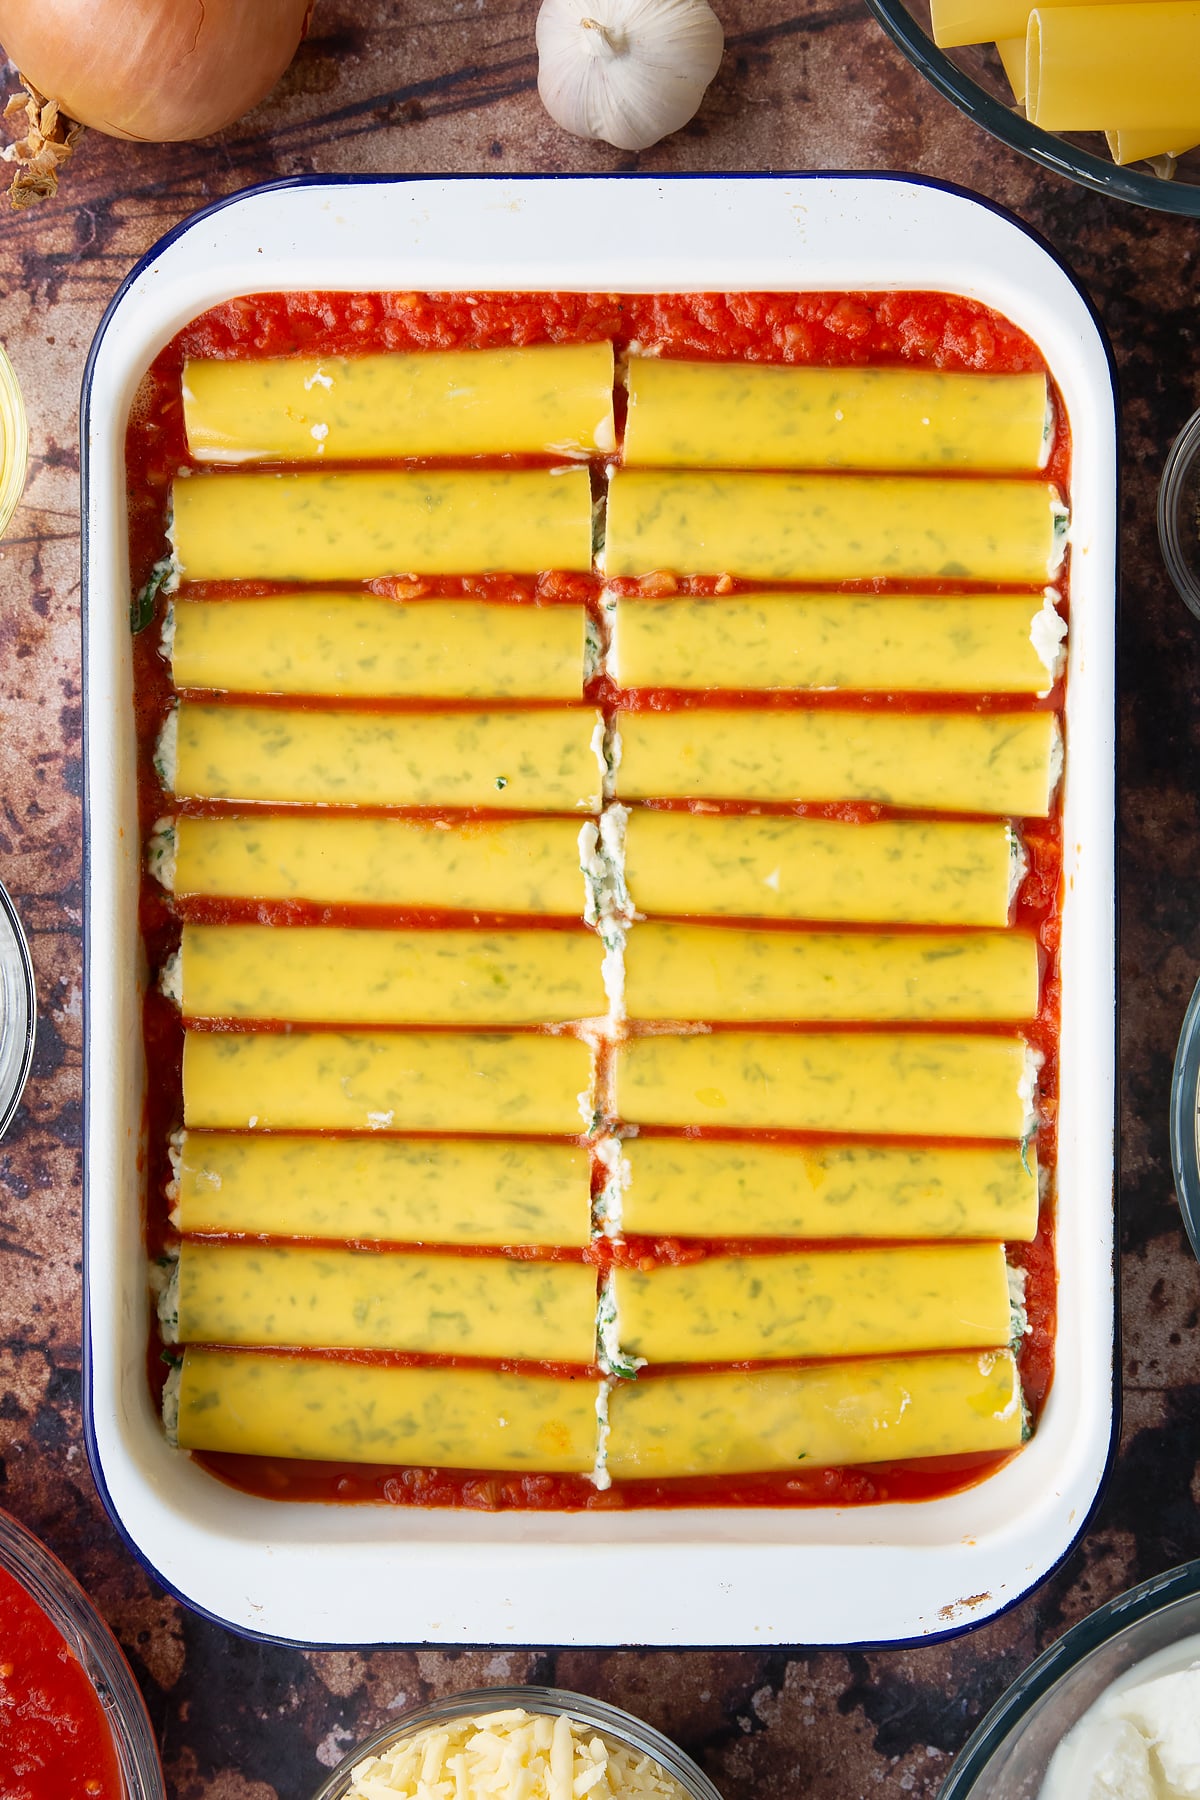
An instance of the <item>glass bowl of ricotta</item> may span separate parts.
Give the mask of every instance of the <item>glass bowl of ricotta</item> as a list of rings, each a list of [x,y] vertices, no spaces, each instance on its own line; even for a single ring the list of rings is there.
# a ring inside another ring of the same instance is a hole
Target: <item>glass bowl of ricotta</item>
[[[938,1800],[1138,1800],[1173,1800],[1176,1796],[1200,1793],[1200,1561],[1194,1561],[1145,1582],[1110,1601],[1071,1628],[1026,1670],[983,1720],[953,1766]]]
[[[563,1690],[531,1685],[470,1690],[407,1712],[359,1743],[327,1777],[312,1800],[410,1800],[445,1795],[448,1800],[567,1800],[586,1793],[588,1800],[722,1800],[708,1777],[675,1743],[636,1717],[605,1702]]]

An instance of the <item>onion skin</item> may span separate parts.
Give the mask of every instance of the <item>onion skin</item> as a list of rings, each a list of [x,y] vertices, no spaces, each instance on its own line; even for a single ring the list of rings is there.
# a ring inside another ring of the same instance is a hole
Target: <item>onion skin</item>
[[[290,63],[303,36],[315,0],[0,0],[0,45],[23,76],[74,120],[114,137],[150,142],[183,141],[208,136],[240,118],[268,94]]]

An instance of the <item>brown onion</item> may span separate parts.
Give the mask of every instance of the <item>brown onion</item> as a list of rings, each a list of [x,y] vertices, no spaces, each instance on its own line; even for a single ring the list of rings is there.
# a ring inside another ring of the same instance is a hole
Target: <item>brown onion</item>
[[[204,137],[234,122],[267,95],[289,64],[304,33],[314,0],[0,0],[0,45],[27,81],[74,120],[113,136],[152,142],[179,141]]]

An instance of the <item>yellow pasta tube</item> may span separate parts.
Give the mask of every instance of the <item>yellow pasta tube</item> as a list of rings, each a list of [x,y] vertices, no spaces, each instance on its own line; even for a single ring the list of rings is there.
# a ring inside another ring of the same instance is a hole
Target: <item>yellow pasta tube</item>
[[[497,810],[594,811],[599,807],[602,782],[601,716],[589,707],[509,712],[362,712],[212,704],[184,700],[174,716],[174,757],[165,746],[159,758],[179,797],[354,805],[482,807]]]
[[[611,1395],[607,1467],[613,1479],[732,1474],[840,1466],[939,1455],[1000,1451],[1020,1446],[1024,1425],[1020,1382],[1010,1351],[837,1362],[798,1370],[725,1371],[653,1377],[620,1384]]]
[[[1040,373],[986,376],[904,368],[842,369],[633,357],[628,362],[629,407],[622,454],[626,466],[752,469],[835,468],[884,470],[1034,470],[1043,463],[1048,443],[1046,380]]]
[[[516,1025],[559,1022],[599,1015],[608,1009],[601,969],[603,946],[589,930],[363,930],[318,926],[188,924],[182,929],[182,1013],[189,1019],[247,1019],[333,1024]]]
[[[853,823],[781,816],[723,816],[633,808],[626,826],[626,879],[635,906],[640,912],[822,921],[1001,926],[1007,922],[1016,849],[1010,828],[1005,824],[907,820]]]
[[[1061,561],[1062,515],[1057,491],[1044,481],[917,476],[815,475],[665,472],[618,469],[610,485],[604,568],[611,577],[641,576],[654,572],[729,574],[756,581],[832,581],[861,577],[970,579],[998,583],[1042,583]]]
[[[445,822],[385,818],[262,816],[209,818],[182,815],[155,835],[152,863],[176,894],[438,909],[571,916],[583,912],[584,894],[578,851],[579,824],[571,818]]]
[[[200,462],[239,464],[260,461],[303,461],[518,454],[586,455],[614,450],[612,345],[605,343],[371,354],[344,357],[211,360],[187,359],[183,374],[184,414],[190,452]]]
[[[937,45],[948,47],[1002,40],[1015,47],[1019,42],[1021,60],[1023,64],[1028,19],[1033,0],[930,0],[932,34]],[[1093,4],[1095,0],[1055,0],[1055,4],[1064,8]],[[1008,69],[1003,41],[996,44]],[[1019,100],[1024,98],[1023,92],[1014,95]]]
[[[288,1136],[186,1131],[179,1150],[173,1218],[181,1232],[484,1246],[586,1246],[589,1241],[590,1164],[586,1150],[571,1144],[499,1139]]]
[[[850,1356],[1006,1346],[1012,1332],[1004,1250],[1000,1243],[823,1251],[798,1254],[707,1257],[695,1263],[646,1269],[618,1267],[612,1275],[622,1353],[654,1363],[769,1361],[800,1357]]]
[[[314,1032],[229,1033],[188,1031],[184,1036],[183,1079],[185,1124],[192,1128],[281,1130],[334,1130],[575,1135],[592,1116],[592,1056],[586,1044],[569,1035],[391,1032],[382,1034]]]
[[[1033,1084],[1026,1047],[1019,1038],[976,1034],[853,1032],[731,1032],[633,1037],[618,1048],[615,1071],[616,1112],[632,1123],[675,1126],[706,1125],[728,1128],[777,1128],[829,1133],[1021,1139],[1031,1127],[1029,1100]]]
[[[582,1263],[474,1255],[280,1245],[216,1244],[186,1241],[180,1245],[176,1288],[178,1341],[262,1347],[367,1349],[590,1364],[595,1357],[596,1271]]]
[[[1114,162],[1122,166],[1141,160],[1147,160],[1166,155],[1176,157],[1183,155],[1200,143],[1200,107],[1198,107],[1195,122],[1185,127],[1106,130],[1105,134],[1110,154]]]
[[[1025,931],[878,934],[744,929],[732,926],[652,922],[636,924],[628,935],[625,963],[625,1007],[630,1020],[962,1022],[1031,1020],[1037,1012],[1039,985],[1036,937]]]
[[[185,1350],[178,1390],[177,1443],[189,1449],[330,1461],[513,1471],[588,1472],[595,1456],[597,1380],[469,1369],[393,1368],[336,1359],[215,1351],[190,1346]]]
[[[728,599],[622,600],[617,607],[611,665],[622,686],[707,690],[779,690],[841,688],[857,691],[1046,693],[1054,680],[1062,623],[1051,604],[1028,596],[939,598],[758,594]]]
[[[1121,3],[1047,8],[1036,7],[1030,12],[1027,33],[1027,113],[1033,124],[1052,131],[1123,128],[1160,130],[1177,126],[1184,137],[1197,117],[1197,67],[1200,63],[1200,0],[1125,0]]]
[[[591,490],[586,468],[553,470],[444,470],[331,473],[194,475],[174,482],[171,537],[179,572],[189,581],[257,580],[327,582],[405,573],[429,575],[588,569],[591,563]]]
[[[1015,101],[1019,106],[1024,103],[1026,91],[1026,69],[1025,38],[1023,34],[997,40],[996,48]]]
[[[622,1229],[636,1235],[705,1238],[990,1238],[1009,1241],[1031,1241],[1037,1230],[1038,1190],[1034,1148],[916,1147],[876,1145],[782,1145],[752,1141],[640,1136],[626,1141],[621,1148],[628,1179],[621,1198]]]
[[[623,800],[661,797],[821,802],[862,800],[902,807],[1021,816],[1046,816],[1057,779],[1060,741],[1055,715],[1045,712],[1009,714],[852,712],[839,710],[703,710],[619,712],[621,755],[615,785]]]
[[[309,594],[263,599],[174,602],[172,660],[176,688],[361,698],[489,699],[493,698],[580,699],[583,685],[584,613],[569,605],[498,604],[433,600],[397,601],[365,595]]]

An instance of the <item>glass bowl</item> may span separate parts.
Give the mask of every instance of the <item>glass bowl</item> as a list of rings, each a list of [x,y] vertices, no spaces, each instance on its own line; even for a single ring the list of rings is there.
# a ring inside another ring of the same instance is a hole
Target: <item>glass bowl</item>
[[[27,472],[29,444],[27,420],[22,395],[15,372],[4,350],[0,346],[0,534],[6,529],[23,491]]]
[[[359,1763],[427,1726],[519,1708],[530,1713],[563,1715],[596,1729],[602,1736],[648,1757],[693,1800],[721,1800],[721,1795],[701,1769],[672,1741],[636,1717],[613,1705],[575,1693],[531,1684],[470,1690],[401,1714],[392,1723],[361,1741],[319,1786],[312,1800],[343,1800],[350,1788],[353,1772]]]
[[[1180,1032],[1172,1078],[1169,1125],[1172,1170],[1184,1225],[1194,1252],[1200,1259],[1200,985],[1199,981],[1190,1000]]]
[[[4,1134],[17,1108],[32,1062],[36,1024],[36,998],[33,967],[28,947],[13,905],[4,887],[0,884],[0,1138]]]
[[[935,88],[995,137],[1054,172],[1100,192],[1161,211],[1200,216],[1200,149],[1179,158],[1157,157],[1153,164],[1115,165],[1107,154],[1104,133],[1052,133],[1031,125],[1015,102],[995,47],[990,44],[940,49],[929,34],[929,0],[867,0],[867,5],[887,33]]]
[[[1108,1602],[1067,1631],[1064,1636],[1038,1657],[986,1716],[952,1766],[938,1800],[1037,1800],[1051,1757],[1062,1738],[1115,1678],[1151,1655],[1200,1632],[1200,1561],[1194,1561],[1147,1581]]]
[[[1180,596],[1193,613],[1200,618],[1200,414],[1199,410],[1189,420],[1175,441],[1165,463],[1158,489],[1157,520],[1160,549],[1169,574]]]
[[[156,1743],[142,1696],[116,1639],[69,1572],[35,1536],[11,1516],[0,1511],[0,1566],[41,1609],[84,1671],[101,1706],[114,1746],[121,1779],[121,1800],[165,1800],[164,1781]],[[0,1646],[5,1641],[5,1606],[0,1600]],[[9,1792],[0,1769],[0,1791]]]

